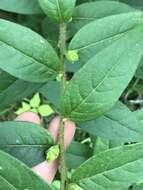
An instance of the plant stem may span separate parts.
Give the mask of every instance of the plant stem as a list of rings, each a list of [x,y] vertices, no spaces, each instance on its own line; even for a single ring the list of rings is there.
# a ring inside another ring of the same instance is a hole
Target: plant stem
[[[60,165],[61,181],[61,185],[60,190],[64,190],[66,189],[67,175],[67,171],[65,159],[64,143],[64,124],[62,118],[60,122],[59,134],[59,138],[60,154]]]
[[[65,158],[64,141],[64,122],[62,117],[61,116],[59,131],[59,139],[60,155],[60,165],[61,181],[61,185],[60,190],[66,190],[67,173],[66,163]],[[60,57],[61,65],[62,82],[61,89],[61,95],[62,97],[66,84],[65,67],[65,59],[66,43],[66,25],[65,23],[61,23],[60,25],[59,40]]]
[[[66,44],[66,25],[65,23],[61,23],[60,25],[59,40],[60,57],[61,65],[62,82],[61,89],[62,87],[62,95],[65,88],[66,84],[65,68],[65,60]]]

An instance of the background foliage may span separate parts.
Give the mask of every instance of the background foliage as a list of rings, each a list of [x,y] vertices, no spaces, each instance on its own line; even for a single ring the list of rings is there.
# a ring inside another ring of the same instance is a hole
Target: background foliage
[[[140,0],[116,0],[112,1],[100,0],[96,1],[84,0],[76,2],[76,9],[73,5],[73,1],[63,7],[61,17],[48,12],[48,18],[44,13],[51,8],[40,5],[45,8],[43,13],[37,0],[1,0],[0,5],[0,119],[0,161],[0,190],[7,189],[5,190],[24,189],[26,190],[47,189],[51,190],[57,187],[47,184],[31,172],[29,168],[45,159],[45,152],[53,143],[52,138],[43,127],[37,127],[36,125],[24,122],[12,122],[16,115],[29,110],[41,114],[43,126],[48,122],[60,111],[62,115],[77,123],[77,129],[74,141],[66,152],[66,160],[69,171],[69,179],[71,183],[77,183],[82,189],[99,190],[126,190],[130,189],[135,190],[141,190],[143,186],[142,182],[143,178],[143,96],[143,62],[142,57],[143,51],[143,15],[142,11],[143,7],[143,2]],[[69,83],[60,102],[60,84],[58,76],[60,68],[60,61],[58,55],[58,45],[59,27],[57,21],[63,20],[68,21],[66,41],[68,50],[76,50],[78,53],[78,61],[71,63],[67,58],[66,63],[66,77]],[[20,183],[23,177],[27,184]],[[59,181],[59,172],[55,179]],[[67,5],[69,10],[65,11]],[[72,20],[69,20],[72,14]]]

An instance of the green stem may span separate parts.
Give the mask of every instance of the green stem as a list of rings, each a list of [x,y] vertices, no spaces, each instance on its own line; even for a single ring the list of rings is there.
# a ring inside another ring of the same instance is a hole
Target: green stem
[[[61,65],[62,81],[62,88],[61,86],[62,90],[62,95],[65,88],[66,84],[65,68],[65,60],[66,44],[66,25],[65,23],[61,23],[60,25],[59,40],[60,57]]]
[[[60,190],[64,190],[66,189],[67,177],[67,171],[65,158],[64,143],[64,124],[62,119],[61,119],[59,131],[59,138],[60,154],[60,165],[61,181],[61,186]]]
[[[59,135],[59,139],[60,155],[60,165],[61,181],[61,186],[60,190],[66,190],[67,175],[67,171],[65,158],[64,141],[64,122],[62,116],[60,122]],[[60,25],[59,42],[60,56],[61,66],[62,80],[61,91],[61,95],[62,97],[66,84],[65,67],[65,59],[66,43],[66,25],[65,23],[61,23]]]

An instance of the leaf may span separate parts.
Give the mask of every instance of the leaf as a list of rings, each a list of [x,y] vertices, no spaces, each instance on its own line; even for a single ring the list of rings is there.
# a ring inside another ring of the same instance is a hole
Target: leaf
[[[0,3],[0,9],[3,10],[16,13],[25,14],[37,14],[42,13],[41,9],[40,8],[38,2],[37,4],[37,0],[19,0],[21,1],[17,0],[1,0]]]
[[[52,21],[47,17],[46,16],[42,22],[42,26],[41,24],[42,29],[42,33],[47,40],[51,43],[53,47],[57,48],[59,37],[59,24]]]
[[[79,63],[84,64],[91,58],[105,48],[109,46],[115,42],[120,40],[122,38],[132,30],[140,23],[142,22],[142,13],[140,12],[131,12],[133,13],[128,13],[110,16],[100,19],[94,21],[86,25],[79,30],[75,35],[71,41],[68,49],[71,50],[77,50],[79,55]]]
[[[22,113],[30,111],[30,107],[31,108],[29,104],[24,102],[22,102],[22,107],[18,109],[15,113],[18,115],[22,114]]]
[[[143,139],[143,129],[142,124],[138,121],[136,117],[135,112],[131,112],[126,106],[118,102],[112,109],[99,118],[96,119],[88,122],[82,123],[78,126],[81,128],[85,131],[95,136],[99,136],[106,139],[119,141],[120,142],[130,142],[142,141]]]
[[[120,0],[123,2],[129,4],[129,5],[134,7],[138,9],[143,9],[143,2],[139,0]]]
[[[132,189],[133,190],[142,190],[143,188],[143,184],[139,184],[135,185]]]
[[[22,102],[22,108],[26,111],[30,110],[30,105],[28,103]]]
[[[31,109],[30,111],[38,114],[38,110],[35,108]]]
[[[0,71],[0,84],[1,82],[0,87],[0,93],[4,90],[15,81],[16,81],[16,78],[1,70]]]
[[[73,169],[77,168],[78,167],[92,155],[92,149],[88,146],[84,144],[78,143],[80,142],[73,141],[69,148],[67,149],[66,156],[66,160],[68,168]]]
[[[102,115],[113,107],[113,106],[118,100],[122,93],[125,89],[132,78],[136,70],[142,55],[143,40],[143,26],[139,25],[125,34],[122,38],[103,50],[91,59],[89,60],[87,64],[82,67],[74,76],[68,84],[62,97],[61,104],[61,108],[62,116],[76,122],[79,122],[94,119]]]
[[[139,121],[143,124],[143,109],[139,109],[133,112]]]
[[[135,75],[137,78],[142,79],[143,79],[143,56],[140,62],[139,67],[138,67],[136,72]]]
[[[139,144],[128,145],[119,147],[105,151],[94,156],[87,161],[83,164],[77,169],[75,171],[73,174],[72,179],[73,182],[77,182],[77,184],[81,186],[83,189],[88,190],[86,189],[95,190],[95,189],[102,190],[120,190],[124,188],[127,188],[134,183],[135,183],[141,180],[143,175],[143,143],[137,143]]]
[[[3,109],[8,108],[18,101],[19,101],[29,96],[34,92],[38,90],[42,85],[43,84],[37,83],[29,83],[22,80],[19,80],[4,72],[1,72],[0,77],[0,83],[1,81],[0,90],[0,109]]]
[[[55,21],[60,22],[67,22],[71,19],[72,15],[75,5],[76,0],[55,0],[53,3],[53,0],[38,0],[40,5],[42,9],[49,18]]]
[[[71,28],[74,32],[76,32],[82,27],[90,22],[91,22],[98,19],[112,15],[113,15],[130,12],[136,10],[131,7],[125,4],[120,2],[110,1],[106,1],[102,0],[104,1],[100,1],[94,2],[84,3],[76,7],[74,12],[73,15],[73,20],[71,24],[70,22]]]
[[[8,153],[17,158],[31,167],[45,160],[45,152],[53,142],[53,141],[48,131],[38,125],[29,122],[9,121],[7,122],[1,122],[0,125],[0,149]]]
[[[40,35],[25,27],[2,19],[0,19],[0,53],[1,51],[0,58],[0,68],[14,76],[29,82],[44,82],[52,78],[56,77],[57,74],[59,70],[59,60],[55,52],[49,43],[42,37]]]
[[[30,106],[34,108],[40,107],[39,106],[41,101],[40,98],[39,93],[36,93],[32,98],[30,101]]]
[[[109,149],[110,147],[109,148],[110,142],[109,140],[98,137],[97,137],[95,141],[94,148],[94,152],[92,153],[97,154],[104,151]]]
[[[44,117],[44,116],[48,116],[54,113],[54,111],[48,104],[44,104],[40,106],[39,105],[38,111],[40,115]]]
[[[55,106],[57,108],[59,108],[60,100],[60,89],[61,89],[60,87],[61,83],[55,81],[51,81],[41,87],[39,90],[39,91],[43,96],[47,98],[49,102]]]
[[[9,155],[1,151],[0,152],[0,190],[40,190],[38,189],[47,190],[52,190],[52,188],[45,182],[39,177],[34,173],[33,174],[32,170],[27,167],[22,163],[16,159]]]

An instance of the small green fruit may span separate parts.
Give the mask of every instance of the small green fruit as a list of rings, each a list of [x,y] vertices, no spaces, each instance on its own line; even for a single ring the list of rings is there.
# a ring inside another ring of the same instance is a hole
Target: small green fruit
[[[53,161],[58,158],[60,152],[59,145],[55,145],[51,147],[50,147],[47,152],[46,159],[49,163]]]
[[[68,61],[75,62],[79,60],[78,51],[76,50],[70,50],[66,53],[66,57]]]

